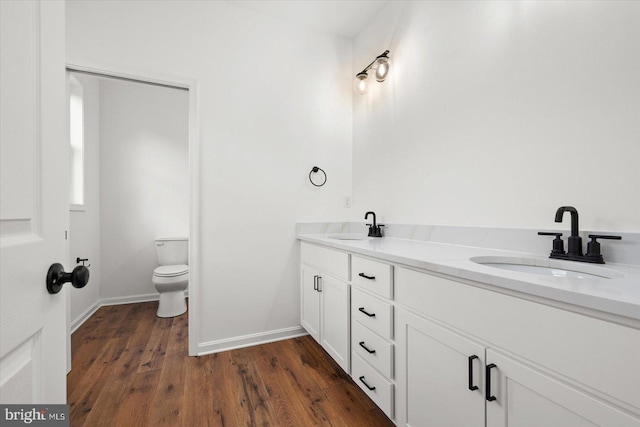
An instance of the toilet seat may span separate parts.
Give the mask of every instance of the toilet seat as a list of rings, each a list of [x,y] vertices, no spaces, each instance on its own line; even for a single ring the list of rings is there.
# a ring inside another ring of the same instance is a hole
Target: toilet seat
[[[189,273],[189,266],[184,264],[180,265],[170,265],[160,266],[155,269],[153,275],[157,277],[174,277],[183,275]]]

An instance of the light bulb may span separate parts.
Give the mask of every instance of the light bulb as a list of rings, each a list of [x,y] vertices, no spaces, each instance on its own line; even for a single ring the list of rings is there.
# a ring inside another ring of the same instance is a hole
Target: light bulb
[[[368,88],[368,83],[367,81],[368,75],[365,71],[361,73],[357,74],[354,80],[353,87],[355,92],[358,94],[362,95],[366,93]]]
[[[377,58],[375,66],[375,77],[377,82],[383,82],[387,76],[389,71],[390,65],[389,59],[386,55],[382,55]]]

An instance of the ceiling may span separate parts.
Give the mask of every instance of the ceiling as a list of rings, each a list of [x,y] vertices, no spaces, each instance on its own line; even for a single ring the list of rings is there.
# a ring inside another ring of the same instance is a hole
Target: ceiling
[[[231,0],[227,2],[243,7],[318,30],[353,39],[367,23],[387,4],[390,0]]]

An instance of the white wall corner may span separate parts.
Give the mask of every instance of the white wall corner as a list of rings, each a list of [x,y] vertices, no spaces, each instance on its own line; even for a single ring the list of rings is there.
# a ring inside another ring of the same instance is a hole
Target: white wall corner
[[[71,322],[70,327],[70,334],[72,334],[87,320],[103,305],[98,300],[94,304],[89,307],[75,319]]]

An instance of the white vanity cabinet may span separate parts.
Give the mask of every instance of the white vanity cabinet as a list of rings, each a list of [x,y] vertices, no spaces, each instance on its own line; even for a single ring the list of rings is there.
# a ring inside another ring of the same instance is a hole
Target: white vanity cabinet
[[[640,426],[639,345],[640,331],[634,329],[424,273],[396,267],[395,290],[396,294],[397,398],[397,425],[454,425],[477,426],[496,426]]]
[[[585,426],[640,427],[640,330],[636,322],[619,316],[466,279],[441,274],[358,253],[343,252],[304,242],[301,249],[301,324],[352,377],[353,381],[399,426],[537,427],[542,426],[574,427]]]
[[[347,281],[349,274],[349,254],[309,244],[301,243],[301,281],[300,296],[301,324],[309,333],[346,372],[350,372],[350,286]]]

